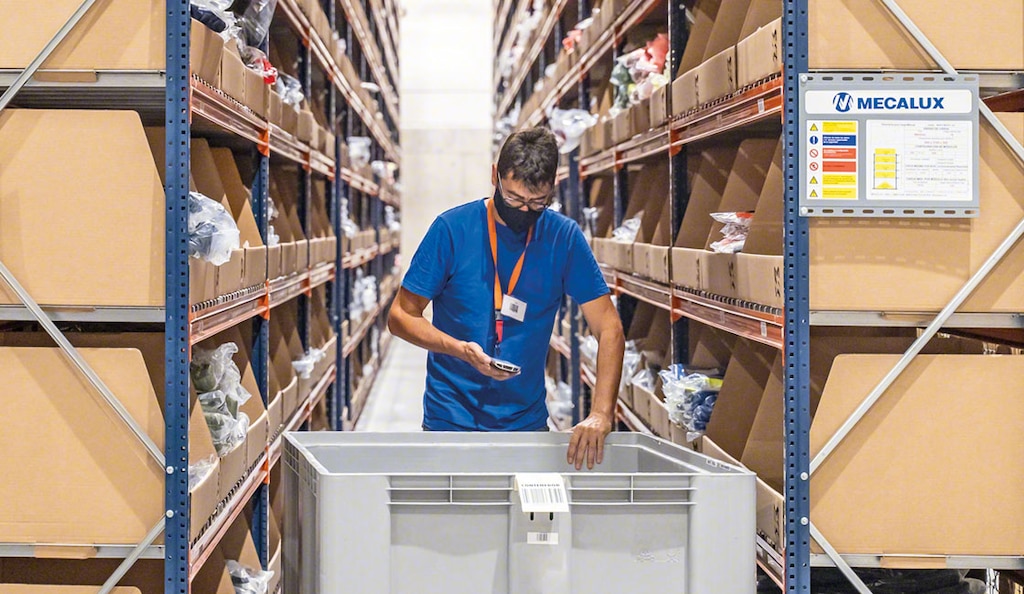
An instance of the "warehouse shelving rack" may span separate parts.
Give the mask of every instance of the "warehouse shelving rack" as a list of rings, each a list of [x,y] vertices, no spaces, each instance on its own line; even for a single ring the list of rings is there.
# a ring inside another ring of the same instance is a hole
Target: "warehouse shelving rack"
[[[0,112],[14,100],[19,107],[98,109],[114,107],[137,110],[147,123],[163,122],[166,132],[166,291],[164,307],[41,308],[0,262],[3,278],[26,306],[0,306],[0,322],[38,321],[142,441],[165,472],[165,514],[138,546],[92,543],[88,557],[124,560],[99,591],[108,593],[139,559],[164,559],[164,592],[184,594],[191,591],[191,583],[234,521],[251,502],[253,509],[252,533],[262,564],[269,563],[268,481],[281,452],[281,433],[307,427],[315,408],[327,402],[331,427],[343,429],[351,390],[345,380],[349,355],[367,335],[355,336],[338,349],[338,356],[307,396],[199,535],[190,535],[188,474],[189,390],[189,355],[193,345],[226,329],[245,323],[253,324],[253,364],[264,405],[268,400],[269,332],[267,321],[274,308],[298,299],[302,348],[309,348],[310,299],[315,288],[326,286],[331,329],[340,342],[353,268],[368,265],[381,272],[385,255],[393,261],[398,249],[372,249],[355,255],[342,251],[341,198],[358,195],[368,205],[364,225],[381,225],[384,203],[400,208],[400,197],[342,164],[339,137],[332,159],[260,117],[191,73],[189,61],[191,18],[187,0],[166,0],[166,70],[98,72],[91,82],[52,82],[31,80],[36,70],[96,3],[86,0],[25,71],[0,71]],[[216,138],[253,159],[252,206],[261,235],[267,236],[269,171],[272,157],[300,170],[300,218],[304,233],[310,230],[311,183],[325,183],[326,205],[338,245],[335,261],[202,303],[190,304],[186,197],[189,191],[190,141],[193,131]],[[153,444],[84,361],[55,323],[158,324],[165,336],[165,444],[162,452]],[[300,79],[307,96],[312,89],[314,61],[328,90],[326,110],[330,122],[342,121],[348,134],[368,134],[376,140],[373,157],[398,162],[397,101],[393,84],[381,84],[389,113],[379,116],[361,101],[295,0],[279,0],[276,15],[300,41]],[[331,28],[347,30],[350,53],[358,54],[364,81],[368,62],[379,56],[371,29],[361,29],[360,47],[353,44],[353,29],[335,15],[336,5],[345,8],[350,23],[366,13],[365,1],[326,2]],[[33,557],[46,542],[29,545],[0,543],[0,557]],[[397,65],[394,47],[398,34],[394,3],[389,1],[384,19],[390,33],[389,66]],[[381,325],[392,295],[385,297],[366,324]],[[374,73],[384,82],[388,74],[378,65]],[[359,388],[368,392],[372,377]],[[164,545],[153,544],[164,533]]]
[[[642,302],[668,312],[673,323],[671,361],[686,362],[685,341],[686,327],[677,321],[690,319],[783,351],[785,366],[785,553],[783,557],[758,536],[758,565],[786,592],[811,592],[810,567],[837,567],[860,592],[871,592],[850,568],[891,567],[896,559],[875,555],[839,554],[810,520],[810,477],[816,467],[939,330],[1019,345],[1021,331],[1024,321],[1020,313],[964,313],[955,311],[1024,233],[1022,221],[939,315],[876,311],[812,311],[809,306],[809,260],[808,221],[798,215],[799,74],[808,71],[808,0],[783,0],[783,73],[750,85],[725,98],[672,117],[665,125],[582,159],[578,149],[571,154],[568,166],[559,169],[557,181],[568,214],[581,222],[581,206],[586,205],[588,178],[610,175],[614,181],[614,226],[621,224],[627,199],[625,192],[626,165],[667,158],[671,161],[673,237],[686,204],[684,145],[741,130],[781,129],[784,149],[785,235],[784,257],[785,303],[781,309],[681,289],[601,266],[609,286],[620,299],[620,313],[628,320],[636,303]],[[812,326],[919,328],[919,339],[813,462],[810,455],[810,331]],[[587,106],[587,79],[591,70],[610,53],[616,57],[623,33],[660,4],[646,0],[628,1],[612,27],[582,50],[574,65],[561,77],[547,83],[530,102],[537,107],[519,116],[520,127],[542,125],[549,107]],[[1021,73],[976,71],[983,97],[982,112],[1018,160],[1024,161],[1024,149],[990,112],[1024,110],[1024,77]],[[584,386],[594,389],[594,371],[579,363],[579,309],[572,303],[565,313],[573,323],[571,340],[557,334],[551,337],[551,349],[567,362],[577,411],[588,402]],[[906,560],[908,567],[1021,570],[1024,557],[936,556]],[[515,83],[505,88],[497,78],[497,117],[506,116],[515,105],[526,105],[532,89],[520,85],[538,74],[537,58],[530,58],[509,78]],[[956,74],[952,66],[900,8],[898,0],[878,0],[944,73]],[[681,4],[668,1],[666,22],[670,32],[671,56],[667,71],[675,73],[686,38]],[[526,8],[505,0],[496,3],[495,47],[507,49],[510,28]],[[621,400],[618,407],[619,422],[631,431],[651,431]],[[581,19],[588,15],[588,2],[580,1],[576,13]],[[572,22],[561,22],[555,30],[565,30]],[[824,552],[811,554],[814,541]],[[537,56],[534,47],[526,55]],[[534,43],[541,48],[544,37]],[[565,6],[556,2],[556,12]]]

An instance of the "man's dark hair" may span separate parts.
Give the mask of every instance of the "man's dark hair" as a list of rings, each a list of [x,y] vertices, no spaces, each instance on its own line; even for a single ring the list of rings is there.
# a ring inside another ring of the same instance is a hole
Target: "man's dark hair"
[[[498,175],[503,179],[511,174],[511,179],[521,182],[532,191],[542,191],[554,184],[559,160],[557,141],[553,133],[546,128],[536,127],[511,134],[502,146],[497,163]]]

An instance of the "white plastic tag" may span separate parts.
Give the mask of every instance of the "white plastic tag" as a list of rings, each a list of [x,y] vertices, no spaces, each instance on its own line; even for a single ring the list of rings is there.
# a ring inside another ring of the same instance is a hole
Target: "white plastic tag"
[[[515,475],[516,487],[519,493],[523,513],[547,513],[560,512],[565,513],[569,511],[569,503],[564,481],[561,475],[553,473],[529,473]]]
[[[527,535],[527,544],[532,544],[557,546],[559,541],[558,537],[558,533],[528,532]]]
[[[527,307],[526,303],[509,295],[504,295],[501,311],[503,317],[509,318],[521,322],[524,320]]]

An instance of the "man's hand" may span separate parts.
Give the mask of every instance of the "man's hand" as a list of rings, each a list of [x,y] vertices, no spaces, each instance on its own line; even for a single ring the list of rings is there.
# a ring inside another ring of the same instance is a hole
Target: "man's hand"
[[[478,372],[490,378],[501,381],[507,380],[518,375],[494,368],[491,364],[491,359],[478,344],[471,342],[463,342],[461,345],[461,359],[473,366]]]
[[[592,470],[595,463],[602,464],[603,458],[605,437],[612,431],[612,419],[602,413],[592,412],[586,419],[574,427],[567,454],[567,462],[574,465],[579,471],[586,459],[588,470]]]

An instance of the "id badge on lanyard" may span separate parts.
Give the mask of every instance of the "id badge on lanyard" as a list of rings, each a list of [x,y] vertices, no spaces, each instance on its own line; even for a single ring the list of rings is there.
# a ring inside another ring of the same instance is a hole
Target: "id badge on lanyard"
[[[490,243],[495,270],[494,291],[494,303],[496,334],[496,349],[499,349],[503,339],[504,319],[506,318],[522,322],[525,318],[527,304],[523,301],[512,296],[513,292],[521,274],[527,249],[532,238],[533,228],[528,231],[526,245],[514,269],[510,280],[507,295],[502,289],[497,266],[497,240],[495,216],[493,202],[488,202],[488,228],[490,239]]]

